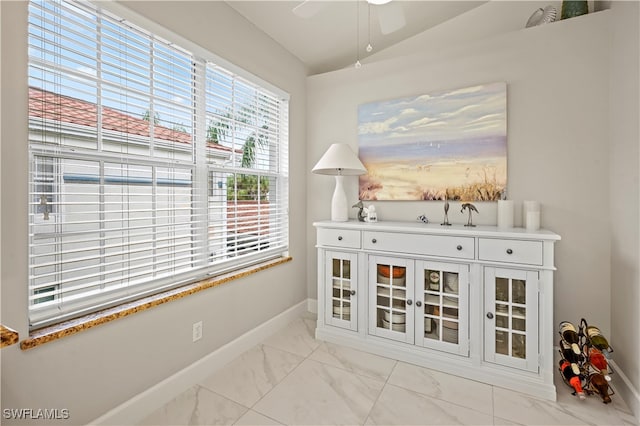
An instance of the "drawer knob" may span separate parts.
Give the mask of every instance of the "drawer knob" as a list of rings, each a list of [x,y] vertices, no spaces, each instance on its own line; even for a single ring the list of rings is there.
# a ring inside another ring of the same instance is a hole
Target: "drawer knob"
[[[463,247],[461,245],[457,245],[457,247],[456,247],[458,251],[461,251]]]
[[[506,253],[510,255],[513,254],[513,250],[510,248],[509,247],[506,251]]]
[[[488,319],[493,319],[494,317],[493,313],[489,312],[486,315]]]
[[[372,241],[373,244],[377,243],[377,239],[373,238]]]
[[[351,290],[350,293],[353,297],[356,293],[356,291],[355,290]]]
[[[343,237],[342,236],[338,236],[338,241],[342,241],[343,239]]]

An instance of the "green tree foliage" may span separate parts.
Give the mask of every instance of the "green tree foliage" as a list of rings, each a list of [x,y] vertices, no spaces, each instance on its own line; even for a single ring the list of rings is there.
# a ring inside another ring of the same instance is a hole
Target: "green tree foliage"
[[[269,179],[266,177],[258,177],[257,175],[247,174],[237,174],[234,181],[234,175],[229,176],[227,179],[227,199],[230,201],[244,201],[255,200],[266,201],[267,199],[269,188]]]
[[[264,124],[260,125],[261,118],[270,115],[268,111],[254,105],[267,105],[266,101],[262,102],[258,100],[247,106],[242,106],[236,111],[229,110],[217,113],[217,119],[210,121],[207,127],[207,142],[213,144],[220,144],[231,136],[232,130],[241,131],[240,127],[235,130],[232,126],[258,127],[258,130],[252,132],[245,140],[242,147],[241,167],[249,169],[256,167],[258,149],[268,147],[268,126]],[[227,199],[231,201],[238,200],[258,200],[263,201],[267,199],[269,188],[269,177],[260,177],[256,174],[234,174],[227,177]]]
[[[150,122],[151,115],[151,111],[147,109],[143,115],[142,120]],[[159,113],[155,112],[153,115],[153,124],[155,125],[159,125],[160,121],[160,117]]]

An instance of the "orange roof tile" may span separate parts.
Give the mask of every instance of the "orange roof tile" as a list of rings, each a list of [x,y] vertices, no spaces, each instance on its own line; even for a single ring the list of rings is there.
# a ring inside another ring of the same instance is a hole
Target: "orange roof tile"
[[[98,108],[96,104],[79,99],[36,88],[29,87],[29,116],[68,123],[82,126],[97,127],[98,115]],[[149,137],[150,135],[150,125],[149,121],[131,116],[109,107],[102,107],[102,129]],[[153,130],[155,139],[189,144],[193,141],[191,134],[159,125],[155,125]],[[219,144],[207,143],[208,147],[216,150],[230,152],[231,148]],[[236,149],[236,153],[242,153],[242,149]]]

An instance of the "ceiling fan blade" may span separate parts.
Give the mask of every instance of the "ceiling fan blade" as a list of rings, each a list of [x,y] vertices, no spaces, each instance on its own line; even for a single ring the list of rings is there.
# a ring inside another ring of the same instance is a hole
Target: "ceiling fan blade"
[[[306,19],[310,18],[317,14],[320,10],[324,8],[327,2],[316,1],[312,0],[305,0],[292,9],[293,13],[297,16]]]
[[[402,6],[399,2],[391,2],[386,4],[377,6],[378,17],[381,33],[385,35],[390,34],[404,27],[406,23],[404,12]]]

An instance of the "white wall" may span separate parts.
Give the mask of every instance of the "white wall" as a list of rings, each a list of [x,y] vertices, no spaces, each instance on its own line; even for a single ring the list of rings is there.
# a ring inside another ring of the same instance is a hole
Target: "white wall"
[[[291,250],[293,261],[230,283],[26,351],[21,351],[17,345],[2,349],[2,408],[65,408],[70,411],[70,424],[84,424],[180,370],[251,329],[306,298],[305,276],[306,258],[306,147],[305,142],[306,70],[300,62],[242,18],[223,2],[149,2],[123,3],[128,7],[183,36],[291,94],[290,113],[290,166]],[[1,322],[19,331],[21,338],[28,337],[27,306],[27,94],[26,2],[0,2],[1,17],[2,159],[2,228]],[[198,320],[203,320],[204,338],[195,344],[191,342],[191,326]]]
[[[373,51],[371,55],[363,59],[361,63],[367,63],[410,55],[416,52],[437,51],[452,45],[457,45],[518,30],[524,27],[530,16],[539,8],[543,8],[550,5],[556,8],[559,20],[562,1],[554,0],[531,1],[519,0],[517,1],[489,1],[458,16],[379,52]]]
[[[624,383],[621,373],[612,376],[619,392],[634,410],[636,417],[640,418],[640,305],[640,115],[639,99],[640,87],[639,81],[640,71],[640,4],[636,2],[615,2],[611,4],[615,25],[613,29],[610,87],[610,116],[611,128],[610,147],[611,255],[611,343],[614,348],[614,360],[629,382]]]
[[[608,144],[610,13],[605,11],[543,26],[520,30],[490,38],[368,64],[359,69],[347,69],[308,78],[308,171],[312,167],[329,145],[336,141],[346,142],[357,151],[357,109],[359,104],[502,80],[508,84],[508,193],[518,204],[525,200],[539,200],[542,204],[542,225],[560,234],[563,239],[556,245],[555,324],[564,319],[577,322],[584,316],[609,334],[610,323],[609,175]],[[315,294],[315,232],[310,222],[328,218],[333,180],[328,176],[309,175],[308,225],[309,295]],[[435,221],[442,220],[442,202],[375,202],[379,220],[414,220],[422,212]],[[495,203],[478,203],[477,223],[496,224]],[[349,202],[357,202],[357,178],[348,178],[347,190]],[[453,206],[449,214],[452,223],[464,224],[464,216]]]

